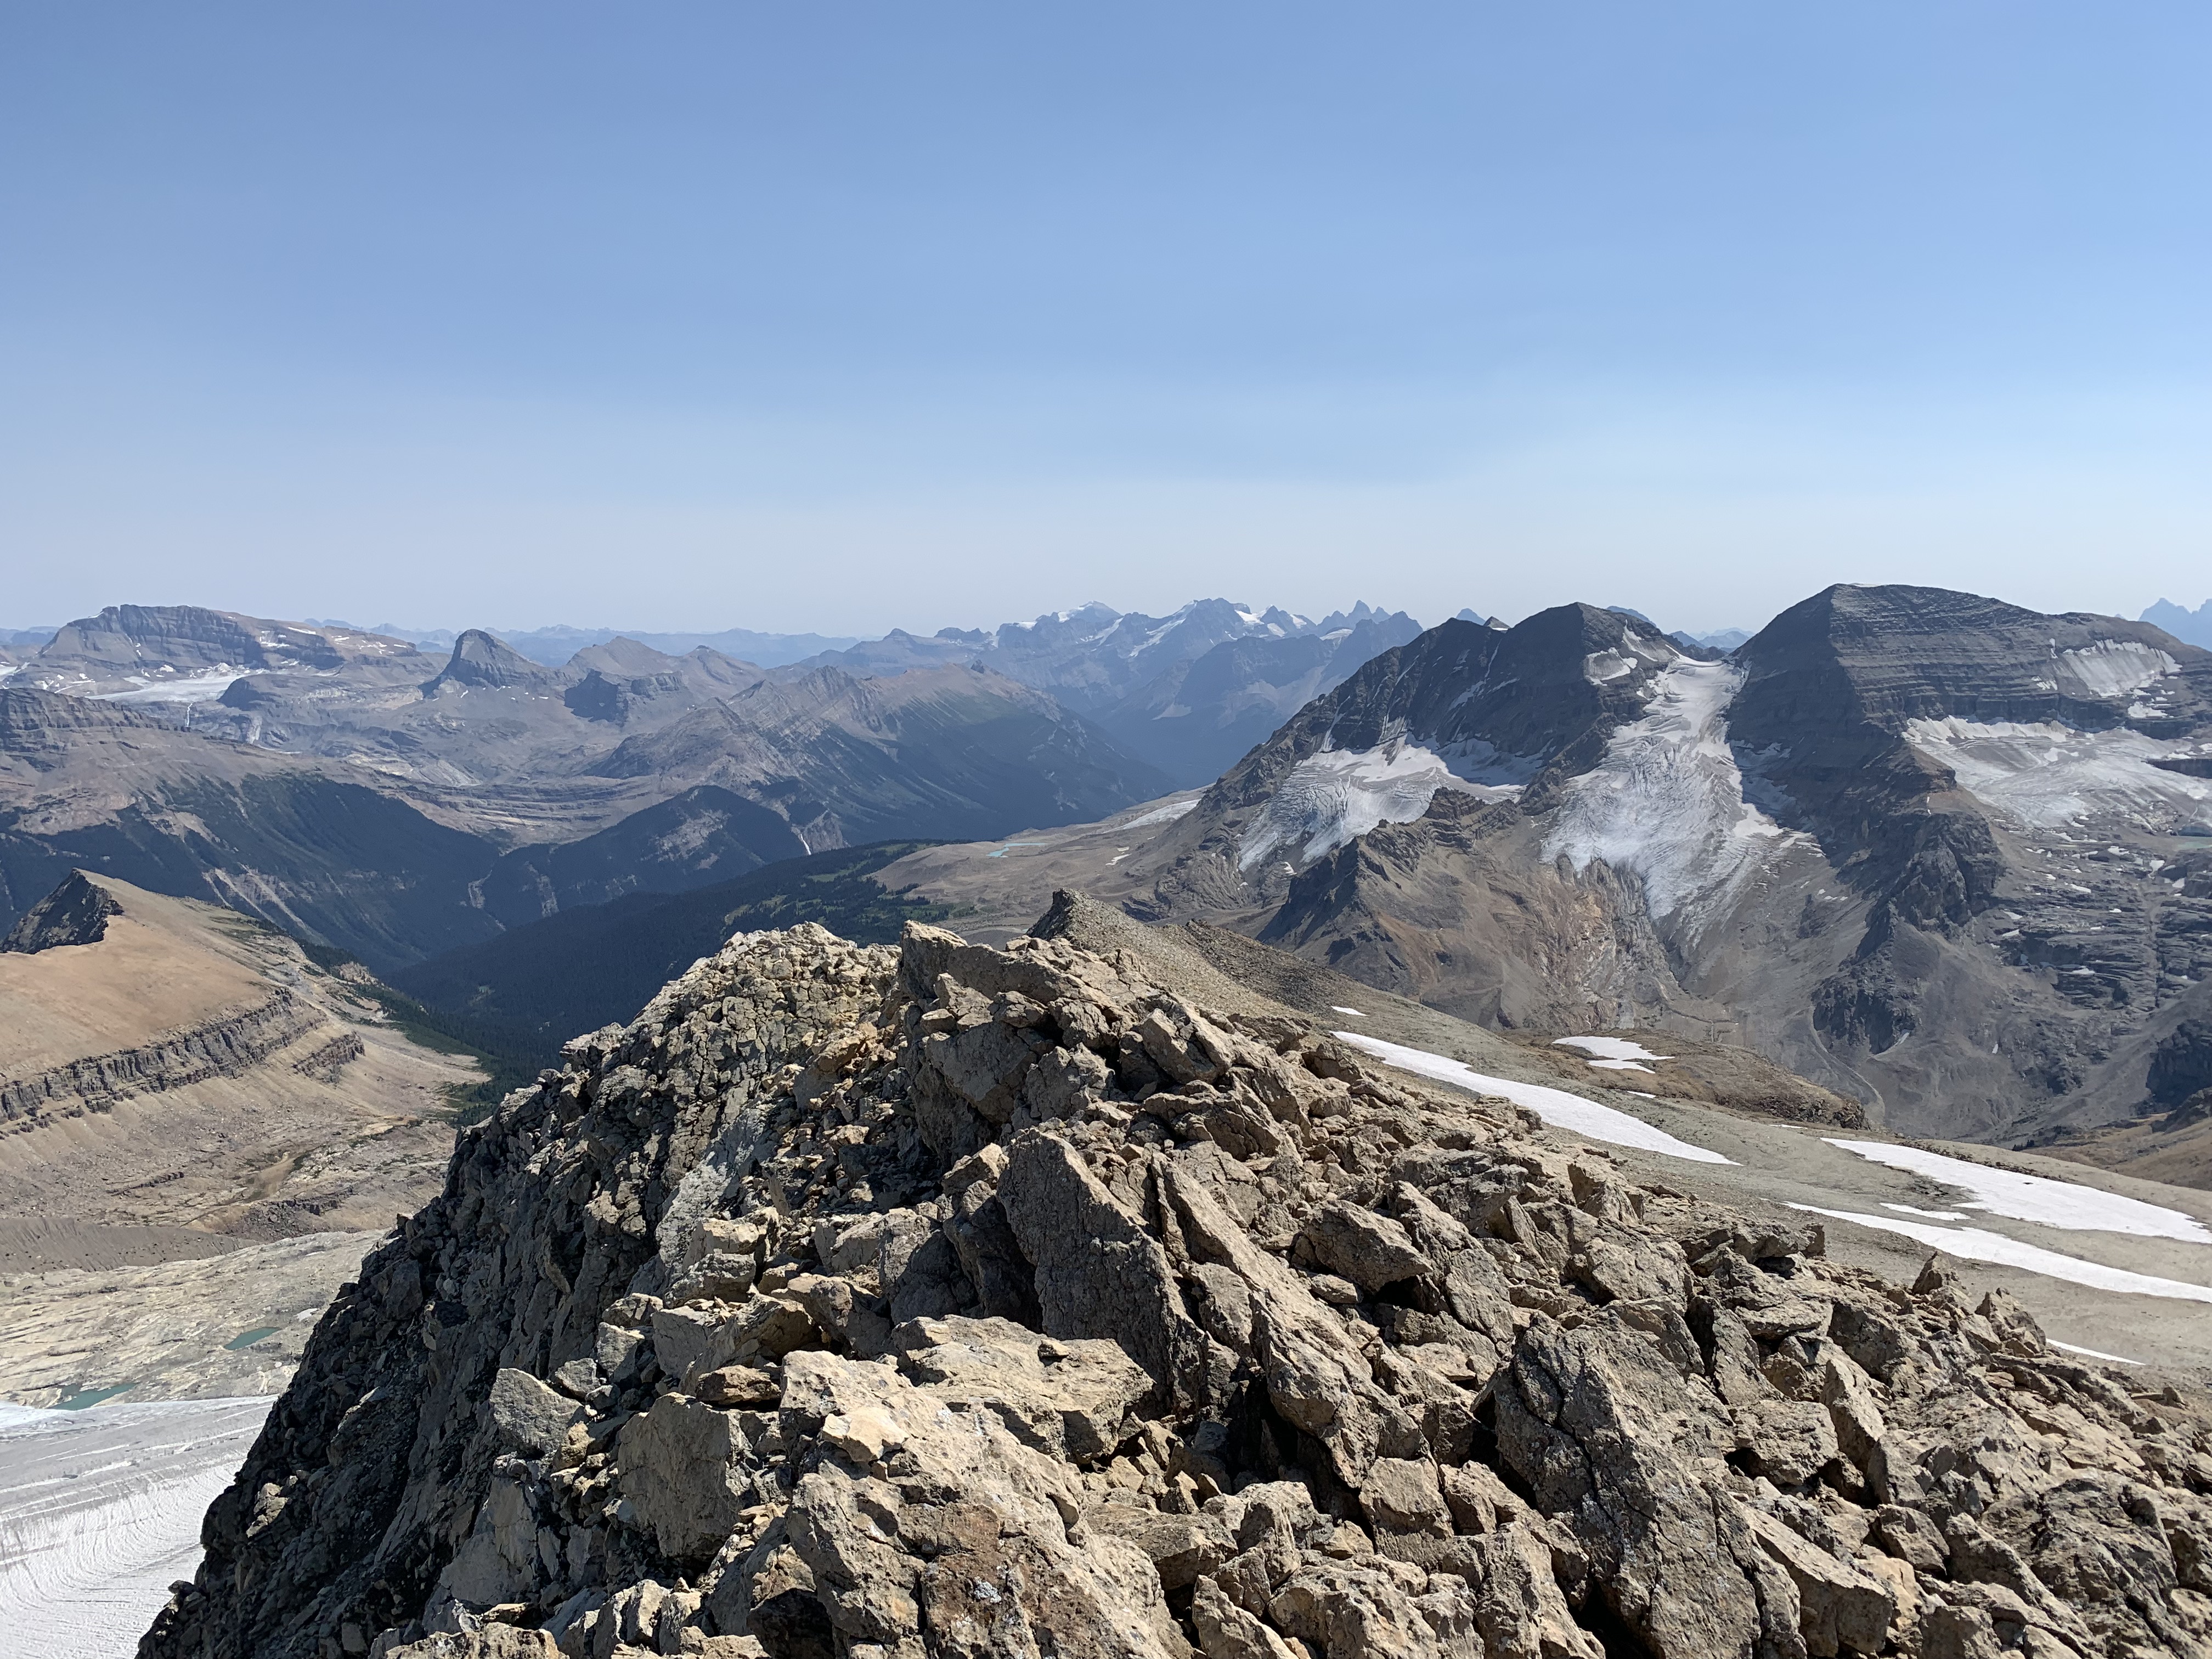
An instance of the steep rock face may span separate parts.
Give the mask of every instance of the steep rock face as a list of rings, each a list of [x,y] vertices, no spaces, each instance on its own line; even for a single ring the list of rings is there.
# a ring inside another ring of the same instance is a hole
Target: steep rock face
[[[120,913],[120,907],[112,894],[76,871],[45,897],[30,907],[0,942],[0,951],[31,954],[60,946],[91,945],[105,936],[108,917]]]
[[[1507,631],[1454,619],[1370,661],[1331,694],[1316,700],[1213,785],[1174,834],[1186,851],[1155,908],[1172,911],[1186,893],[1202,904],[1282,902],[1299,872],[1379,826],[1416,821],[1442,799],[1441,812],[1460,812],[1522,796],[1524,810],[1540,810],[1564,780],[1589,769],[1613,728],[1640,710],[1654,672],[1681,654],[1670,641],[1617,613],[1573,605],[1540,613]]]
[[[560,675],[530,660],[485,630],[466,629],[457,638],[446,666],[438,676],[424,684],[424,694],[433,697],[448,690],[469,688],[541,690],[558,685]]]
[[[385,1244],[331,1310],[237,1481],[210,1512],[207,1561],[143,1642],[145,1658],[321,1656],[1078,1654],[1162,1659],[1547,1656],[2201,1653],[2212,1638],[2212,1430],[2179,1399],[2150,1411],[2099,1371],[2057,1354],[2006,1297],[1969,1307],[1934,1268],[1910,1291],[1824,1260],[1818,1229],[1783,1235],[1549,1142],[1511,1108],[1379,1076],[1294,1018],[1202,1007],[1145,982],[1143,961],[1033,939],[996,951],[916,926],[896,951],[851,947],[812,927],[738,937],[462,1139],[444,1195]]]

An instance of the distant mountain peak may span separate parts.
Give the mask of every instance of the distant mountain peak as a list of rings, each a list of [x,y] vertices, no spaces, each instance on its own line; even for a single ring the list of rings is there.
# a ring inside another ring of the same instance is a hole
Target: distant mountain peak
[[[2184,642],[2212,649],[2212,599],[2209,599],[2193,611],[2163,598],[2143,611],[2139,620],[2155,626]]]
[[[549,683],[554,676],[544,666],[532,661],[487,631],[471,629],[458,636],[445,669],[424,687],[426,695],[435,695],[448,684],[483,688],[539,685]]]

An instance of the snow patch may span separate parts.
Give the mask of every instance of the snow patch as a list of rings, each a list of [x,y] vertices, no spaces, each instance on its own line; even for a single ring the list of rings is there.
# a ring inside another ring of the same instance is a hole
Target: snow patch
[[[1332,1035],[1395,1066],[1473,1093],[1504,1097],[1529,1110],[1551,1126],[1593,1140],[1628,1146],[1699,1163],[1732,1164],[1735,1161],[1711,1151],[1683,1141],[1628,1114],[1559,1089],[1511,1081],[1477,1073],[1462,1061],[1349,1031],[1337,1031]]]
[[[2099,700],[2130,697],[2154,681],[2178,671],[2178,661],[2160,649],[2134,641],[2101,640],[2090,646],[2060,653],[2057,660],[2060,680],[2072,682],[2071,689]]]
[[[1674,1057],[1656,1054],[1633,1040],[1602,1036],[1575,1036],[1555,1040],[1553,1045],[1575,1048],[1587,1054],[1616,1061],[1656,1061],[1670,1060]]]
[[[1802,838],[1784,829],[1745,798],[1742,775],[1726,739],[1725,710],[1743,677],[1741,668],[1681,659],[1658,674],[1646,715],[1616,729],[1598,766],[1575,780],[1542,851],[1547,860],[1565,855],[1577,874],[1599,860],[1643,878],[1648,911],[1662,920],[1689,905],[1709,914],[1779,848]]]
[[[1186,800],[1175,801],[1157,808],[1118,827],[1125,830],[1179,819],[1196,808],[1201,797],[1195,795]]]
[[[98,695],[92,699],[134,705],[169,703],[195,704],[217,701],[232,684],[260,671],[238,671],[224,667],[169,679],[131,676],[132,690]]]
[[[1636,664],[1616,652],[1608,650],[1586,655],[1583,663],[1583,676],[1590,684],[1602,685],[1626,678],[1634,672]]]
[[[1364,1018],[1368,1017],[1361,1011],[1349,1006],[1332,1005],[1331,1011],[1345,1015]]]
[[[1899,1219],[1792,1203],[1791,1209],[1896,1233],[1960,1258],[2015,1267],[2114,1292],[2148,1295],[2212,1304],[2212,1287],[2111,1267],[1977,1229],[1953,1229]]]
[[[2185,1212],[2081,1185],[1989,1166],[1898,1144],[1825,1138],[1830,1144],[1877,1163],[1929,1177],[1976,1195],[1960,1207],[2070,1231],[2099,1231],[2212,1245],[2212,1229]]]
[[[1298,863],[1307,864],[1386,823],[1410,823],[1422,817],[1438,792],[1448,789],[1496,799],[1514,795],[1536,765],[1502,757],[1487,744],[1468,745],[1452,757],[1403,739],[1370,750],[1325,750],[1297,762],[1246,832],[1239,853],[1239,869],[1250,870],[1279,848],[1295,848]]]
[[[1954,719],[1912,720],[1905,730],[1907,741],[1956,774],[1960,785],[1990,805],[2031,826],[2056,830],[2092,817],[2120,813],[2197,817],[2212,799],[2212,781],[2164,770],[2150,762],[2188,753],[2186,744],[2158,741],[2124,729],[2087,733],[2056,723],[1984,723]]]

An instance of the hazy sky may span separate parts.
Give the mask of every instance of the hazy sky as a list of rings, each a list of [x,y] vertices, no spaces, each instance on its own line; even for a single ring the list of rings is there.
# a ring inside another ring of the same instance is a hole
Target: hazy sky
[[[1090,600],[1157,611],[1203,593],[1320,611],[1363,598],[1435,620],[1466,605],[1512,617],[1573,597],[1638,606],[1670,626],[1747,625],[1830,580],[1919,580],[2118,613],[2212,594],[2212,10],[2199,3],[1407,3],[756,4],[744,2],[0,4],[0,623],[52,621],[125,600],[434,624],[572,623],[862,631],[988,623]]]

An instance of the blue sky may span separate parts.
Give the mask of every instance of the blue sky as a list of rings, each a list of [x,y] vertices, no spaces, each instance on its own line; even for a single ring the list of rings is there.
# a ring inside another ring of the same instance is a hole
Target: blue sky
[[[1155,611],[1205,592],[1321,611],[1361,597],[1435,619],[1468,605],[1513,617],[1572,597],[1635,605],[1673,626],[1748,625],[1831,580],[1926,580],[2047,607],[2119,611],[2212,595],[2212,10],[2046,3],[1169,5],[388,3],[0,6],[0,623],[48,621],[127,599],[380,621],[875,630],[987,623],[1094,599]]]

